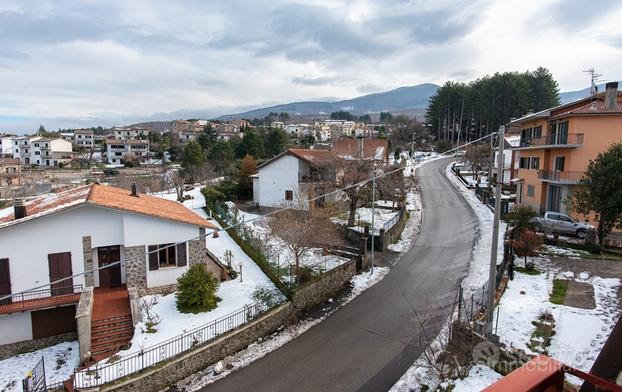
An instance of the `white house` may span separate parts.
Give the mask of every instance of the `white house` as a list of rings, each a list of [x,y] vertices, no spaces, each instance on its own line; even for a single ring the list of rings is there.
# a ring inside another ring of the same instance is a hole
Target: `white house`
[[[129,312],[127,289],[135,289],[140,295],[173,291],[177,279],[193,264],[202,262],[210,264],[203,237],[206,229],[215,226],[179,203],[132,191],[95,184],[90,184],[56,194],[43,196],[25,204],[17,202],[13,208],[0,210],[0,299],[0,323],[0,346],[22,341],[37,340],[76,331],[76,305],[88,287],[94,287],[93,306],[107,309],[108,294],[112,292],[122,294],[110,308],[118,307],[119,298],[124,301]],[[100,349],[109,351],[110,347],[100,345]],[[131,335],[132,327],[130,318],[129,330]],[[65,278],[63,282],[51,283]]]
[[[13,157],[13,138],[17,137],[14,135],[0,134],[0,157]]]
[[[128,127],[113,127],[114,137],[117,140],[128,140],[140,138],[146,138],[149,136],[150,130],[149,128],[133,126]]]
[[[73,158],[72,149],[72,143],[61,138],[53,139],[46,138],[39,136],[23,136],[13,138],[13,158],[19,159],[22,164],[27,165],[32,165],[56,167],[69,161]]]
[[[123,165],[126,160],[134,160],[141,163],[146,163],[150,160],[149,141],[147,140],[130,139],[126,140],[110,139],[110,138],[106,140],[106,158],[108,163],[113,164]]]
[[[94,132],[90,129],[78,129],[80,130],[75,130],[73,139],[73,143],[77,146],[81,146],[87,148],[93,147],[94,143]]]
[[[504,151],[503,156],[503,166],[502,183],[508,185],[511,183],[512,178],[512,174],[515,167],[518,168],[518,161],[515,166],[513,161],[517,160],[516,156],[519,155],[512,149],[520,146],[520,135],[511,135],[505,137]],[[495,174],[498,166],[498,151],[495,151],[493,168]]]
[[[335,161],[335,156],[331,151],[325,150],[297,149],[290,149],[257,167],[257,172],[253,177],[253,200],[259,207],[275,207],[288,204],[300,209],[309,209],[308,200],[315,195],[322,194],[322,184],[330,180],[330,174],[324,169],[326,165]],[[324,200],[318,200],[315,204],[322,204]]]

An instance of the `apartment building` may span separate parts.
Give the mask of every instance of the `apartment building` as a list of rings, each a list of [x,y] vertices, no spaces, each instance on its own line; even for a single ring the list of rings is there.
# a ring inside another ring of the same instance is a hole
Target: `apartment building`
[[[88,148],[93,147],[94,143],[94,132],[90,129],[79,129],[74,131],[73,143],[77,146]]]
[[[9,187],[18,186],[22,184],[22,180],[21,165],[18,159],[10,158],[0,158],[0,187],[4,188]]]
[[[31,165],[57,167],[70,161],[73,159],[72,147],[72,143],[61,138],[55,139],[51,139],[38,136],[24,136],[11,139],[13,142],[13,158],[18,159],[22,165]]]
[[[122,165],[127,161],[134,161],[143,164],[148,162],[151,155],[149,149],[149,141],[147,140],[130,139],[126,140],[119,140],[115,139],[107,139],[106,142],[107,149],[106,154],[107,163]]]
[[[114,138],[117,140],[146,139],[149,135],[151,129],[143,127],[130,126],[130,127],[113,127]]]
[[[622,95],[618,90],[618,82],[606,84],[606,91],[578,101],[530,114],[513,121],[508,125],[520,127],[520,141],[518,147],[514,148],[514,164],[515,170],[513,181],[517,183],[517,202],[531,206],[538,212],[555,211],[566,213],[578,219],[585,218],[569,210],[566,202],[572,196],[574,188],[583,174],[590,160],[596,158],[597,154],[607,149],[611,144],[622,141]]]

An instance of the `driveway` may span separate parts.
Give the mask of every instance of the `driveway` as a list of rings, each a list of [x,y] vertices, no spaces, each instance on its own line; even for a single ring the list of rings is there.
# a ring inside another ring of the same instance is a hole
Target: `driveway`
[[[466,274],[476,231],[476,218],[464,200],[444,176],[442,167],[452,159],[443,159],[429,163],[416,170],[422,194],[424,217],[422,229],[414,245],[396,264],[385,278],[329,317],[297,338],[248,366],[203,389],[211,391],[386,391],[394,384],[423,351],[418,338],[423,331],[433,337],[439,331],[448,315],[459,283]],[[421,328],[418,319],[426,321],[425,328]]]

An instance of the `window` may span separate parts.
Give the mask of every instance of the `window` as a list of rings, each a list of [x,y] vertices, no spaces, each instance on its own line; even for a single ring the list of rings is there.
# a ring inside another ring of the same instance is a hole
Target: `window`
[[[294,200],[293,199],[293,191],[289,190],[286,190],[285,193],[285,200],[290,201]]]
[[[555,157],[554,166],[554,170],[557,171],[562,171],[564,170],[565,158],[564,156],[557,156],[559,157]]]
[[[535,186],[533,185],[528,185],[527,188],[527,196],[530,197],[535,197]]]
[[[166,244],[152,245],[148,246],[149,270],[158,270],[159,268],[170,267],[178,267],[187,265],[186,243],[176,245],[172,244]]]
[[[521,157],[519,161],[519,168],[522,169],[529,169],[529,159],[531,158],[525,157]]]
[[[531,159],[531,163],[530,168],[533,169],[539,169],[539,164],[540,158],[538,157],[532,157]]]
[[[538,127],[534,127],[532,133],[532,138],[537,139],[542,137],[542,126],[536,126]]]

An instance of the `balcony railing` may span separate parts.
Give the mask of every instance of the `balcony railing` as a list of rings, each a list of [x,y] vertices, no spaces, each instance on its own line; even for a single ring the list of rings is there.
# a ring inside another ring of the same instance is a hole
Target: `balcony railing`
[[[580,133],[570,134],[546,135],[542,137],[538,138],[525,138],[521,139],[520,144],[520,148],[533,147],[558,146],[573,146],[582,145],[584,138],[584,134]]]
[[[584,172],[576,171],[538,170],[538,178],[545,181],[553,182],[563,184],[577,184],[582,177]]]
[[[35,290],[13,295],[0,301],[0,314],[6,314],[30,310],[41,309],[70,304],[78,302],[83,288],[81,284],[57,288],[51,288],[39,290]],[[0,298],[4,297],[2,294]]]

